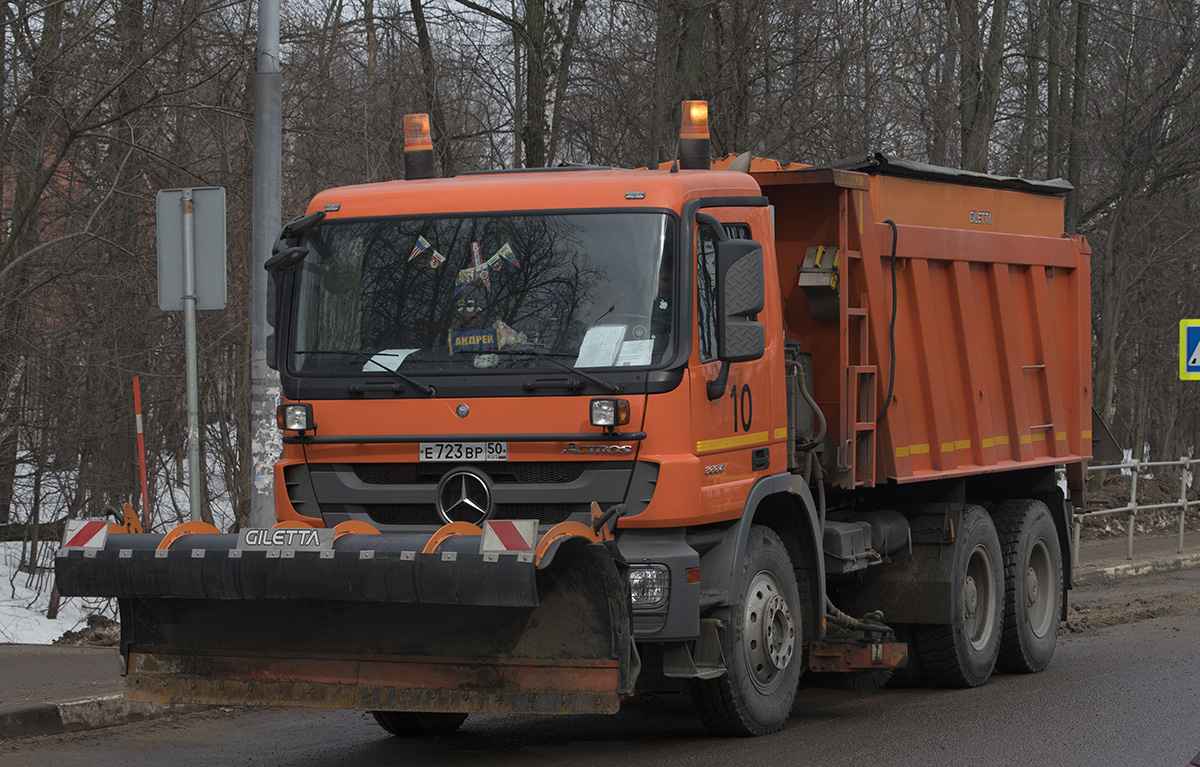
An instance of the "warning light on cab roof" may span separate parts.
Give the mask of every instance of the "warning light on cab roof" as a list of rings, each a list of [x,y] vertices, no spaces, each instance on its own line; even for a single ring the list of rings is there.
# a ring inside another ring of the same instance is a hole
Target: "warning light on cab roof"
[[[429,117],[427,113],[417,113],[404,116],[404,142],[405,178],[411,180],[432,178],[435,174],[433,148],[431,137]]]
[[[708,169],[710,165],[708,114],[707,102],[700,100],[685,100],[682,104],[682,115],[679,139],[679,167],[684,170],[699,169]]]

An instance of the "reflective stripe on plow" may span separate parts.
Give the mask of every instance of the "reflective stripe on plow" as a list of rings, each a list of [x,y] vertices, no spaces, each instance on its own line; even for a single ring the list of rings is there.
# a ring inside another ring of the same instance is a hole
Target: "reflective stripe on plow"
[[[489,521],[490,528],[507,551],[526,551],[532,548],[520,533],[514,523],[508,520]]]
[[[108,522],[101,520],[94,520],[86,523],[80,528],[78,532],[67,541],[63,546],[70,547],[77,547],[84,546],[91,539],[103,529],[107,528]]]

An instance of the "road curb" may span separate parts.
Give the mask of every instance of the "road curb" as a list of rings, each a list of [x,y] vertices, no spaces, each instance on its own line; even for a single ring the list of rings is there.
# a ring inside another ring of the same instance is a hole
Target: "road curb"
[[[155,718],[174,713],[182,713],[207,708],[207,706],[182,704],[165,704],[137,701],[127,701],[120,693],[111,695],[55,704],[51,703],[34,705],[21,710],[0,714],[0,741],[12,739],[65,733],[107,727]]]
[[[1079,580],[1085,582],[1090,578],[1098,578],[1104,580],[1118,580],[1126,578],[1157,573],[1182,570],[1200,567],[1200,554],[1191,554],[1140,562],[1132,562],[1115,566],[1095,568],[1086,573],[1081,573]]]

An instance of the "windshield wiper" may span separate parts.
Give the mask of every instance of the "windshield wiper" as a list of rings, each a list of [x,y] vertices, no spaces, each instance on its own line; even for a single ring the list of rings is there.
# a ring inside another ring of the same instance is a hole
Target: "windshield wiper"
[[[436,396],[436,391],[434,387],[423,383],[407,375],[386,366],[374,359],[380,352],[369,354],[363,351],[353,350],[304,350],[295,353],[304,355],[311,354],[353,356],[363,360],[369,364],[373,364],[399,380],[413,387],[422,394],[428,397]],[[393,354],[388,355],[384,356],[397,356]]]
[[[502,355],[532,355],[580,376],[580,377],[601,387],[610,393],[619,393],[625,388],[623,384],[615,384],[590,374],[565,363],[557,359],[552,355],[533,348],[524,348],[508,350],[498,350],[490,352]],[[558,355],[562,356],[575,356],[573,355]]]

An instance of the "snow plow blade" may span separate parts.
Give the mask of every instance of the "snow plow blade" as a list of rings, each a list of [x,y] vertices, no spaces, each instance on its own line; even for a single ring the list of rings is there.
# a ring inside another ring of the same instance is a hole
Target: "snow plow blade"
[[[121,625],[121,651],[128,699],[160,702],[309,707],[396,711],[536,713],[613,713],[632,690],[637,671],[624,569],[606,544],[567,538],[535,564],[533,556],[479,554],[479,537],[450,537],[432,553],[422,553],[430,535],[344,535],[325,551],[244,550],[233,535],[187,535],[160,549],[162,535],[111,535],[102,549],[61,549],[56,562],[57,583],[63,595],[118,597]]]

